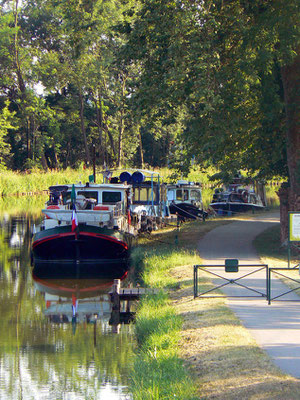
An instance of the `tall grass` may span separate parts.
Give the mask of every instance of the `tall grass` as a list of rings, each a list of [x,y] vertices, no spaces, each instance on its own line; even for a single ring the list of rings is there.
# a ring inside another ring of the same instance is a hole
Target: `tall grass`
[[[21,194],[31,192],[40,192],[46,189],[51,185],[81,182],[86,182],[89,180],[89,176],[93,173],[91,169],[86,169],[80,168],[76,170],[69,168],[65,170],[52,170],[46,173],[39,170],[28,173],[21,173],[10,171],[0,172],[0,195],[4,196]],[[187,176],[175,176],[173,171],[167,168],[163,168],[158,171],[165,182],[173,182],[181,178],[189,180],[187,181],[200,182],[203,186],[202,193],[202,197],[204,208],[207,209],[211,201],[214,189],[207,185],[213,185],[209,180],[209,176],[212,176],[216,171],[215,169],[211,168],[204,171],[198,168],[193,168]],[[279,207],[279,199],[276,193],[279,187],[268,184],[266,186],[266,194],[269,207]],[[97,182],[102,181],[102,177],[98,173],[97,178]]]
[[[47,189],[50,185],[71,183],[80,181],[84,182],[88,181],[88,177],[92,174],[92,170],[86,170],[82,169],[74,170],[69,168],[65,170],[55,170],[45,173],[38,171],[33,171],[30,173],[21,173],[10,171],[0,172],[0,194],[4,195],[15,195],[30,192],[38,192]]]

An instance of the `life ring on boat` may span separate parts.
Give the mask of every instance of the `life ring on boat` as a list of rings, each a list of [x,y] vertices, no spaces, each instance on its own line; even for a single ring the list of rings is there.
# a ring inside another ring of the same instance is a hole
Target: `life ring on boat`
[[[50,205],[45,208],[47,209],[59,209],[61,208],[57,205]],[[46,219],[52,219],[50,217],[46,215]]]
[[[241,195],[242,196],[242,200],[246,203],[248,202],[248,192],[245,190],[244,190]]]

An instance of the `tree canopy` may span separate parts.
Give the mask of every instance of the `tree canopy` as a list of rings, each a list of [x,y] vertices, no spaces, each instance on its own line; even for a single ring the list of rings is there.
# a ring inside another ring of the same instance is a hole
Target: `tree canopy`
[[[242,0],[217,1],[205,0],[110,0],[80,1],[32,0],[2,0],[0,35],[0,105],[2,112],[2,122],[0,156],[2,164],[13,169],[24,169],[35,165],[47,168],[72,166],[91,162],[92,146],[95,145],[98,165],[111,166],[134,165],[171,166],[186,170],[191,167],[191,159],[204,168],[211,165],[228,172],[243,169],[253,176],[267,178],[275,176],[289,177],[293,187],[298,185],[300,173],[299,150],[299,50],[300,46],[299,7],[298,0],[254,0],[250,2]]]

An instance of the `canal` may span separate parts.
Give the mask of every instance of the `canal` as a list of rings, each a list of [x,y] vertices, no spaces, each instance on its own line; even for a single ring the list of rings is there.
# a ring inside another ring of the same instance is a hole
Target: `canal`
[[[89,277],[64,277],[35,273],[35,266],[31,266],[30,253],[31,235],[33,224],[41,218],[37,209],[36,213],[1,210],[0,217],[0,299],[0,319],[0,399],[37,399],[41,400],[74,399],[107,399],[111,400],[132,399],[128,389],[130,371],[135,343],[131,324],[112,325],[108,295],[112,282],[97,276]],[[31,209],[24,204],[23,210]]]

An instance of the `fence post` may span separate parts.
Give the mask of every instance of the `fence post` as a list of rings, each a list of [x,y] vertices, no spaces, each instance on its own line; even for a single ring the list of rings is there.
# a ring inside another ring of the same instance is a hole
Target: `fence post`
[[[195,299],[198,295],[198,266],[196,265],[194,265],[194,297]]]
[[[268,279],[267,281],[268,287],[267,295],[268,305],[272,304],[271,303],[271,270],[272,269],[268,268]]]

